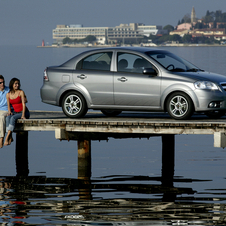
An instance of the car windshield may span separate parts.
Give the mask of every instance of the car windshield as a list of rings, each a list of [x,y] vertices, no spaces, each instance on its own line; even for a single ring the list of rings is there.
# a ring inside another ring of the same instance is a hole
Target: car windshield
[[[152,51],[145,53],[154,60],[156,61],[166,69],[169,71],[179,72],[192,71],[190,72],[203,71],[197,67],[189,62],[172,53],[165,51]]]

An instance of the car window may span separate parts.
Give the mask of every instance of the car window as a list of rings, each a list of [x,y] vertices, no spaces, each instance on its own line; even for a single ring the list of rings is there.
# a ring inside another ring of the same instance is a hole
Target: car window
[[[112,52],[103,52],[99,53],[93,54],[83,59],[82,62],[80,62],[77,64],[81,64],[81,69],[96,70],[110,70],[111,61],[112,57]]]
[[[117,71],[120,72],[140,73],[142,73],[143,69],[146,68],[153,68],[151,63],[149,62],[145,59],[137,55],[133,54],[125,53],[120,53],[122,52],[118,53],[117,62]]]
[[[166,69],[171,70],[176,68],[180,68],[181,69],[186,70],[186,65],[182,62],[177,59],[175,59],[175,58],[171,56],[173,55],[159,54],[155,54],[157,55],[152,55],[152,59],[153,58],[166,68]]]
[[[180,72],[192,70],[200,70],[199,68],[187,61],[169,52],[161,51],[163,52],[155,51],[151,51],[146,53],[153,59],[163,66],[165,68],[170,71]]]

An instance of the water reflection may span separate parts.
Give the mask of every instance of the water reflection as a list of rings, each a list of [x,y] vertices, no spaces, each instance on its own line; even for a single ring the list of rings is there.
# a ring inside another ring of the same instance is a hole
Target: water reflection
[[[206,189],[202,192],[194,190],[190,187],[192,183],[203,183],[207,181],[174,176],[174,138],[170,136],[163,137],[162,175],[158,177],[151,177],[142,175],[138,176],[118,175],[111,175],[103,177],[91,178],[91,159],[90,155],[85,159],[78,159],[78,178],[56,178],[41,176],[29,176],[27,143],[23,141],[25,137],[27,140],[27,133],[17,133],[18,146],[16,144],[16,166],[17,172],[16,176],[0,176],[0,222],[4,225],[17,225],[21,224],[30,225],[214,225],[226,225],[226,189]]]
[[[226,210],[225,205],[220,203],[225,200],[225,190],[206,190],[206,194],[201,194],[187,187],[168,187],[161,184],[162,177],[133,176],[123,176],[117,175],[104,177],[93,180],[89,179],[57,178],[50,178],[39,176],[20,176],[11,177],[1,177],[0,190],[1,194],[0,209],[2,222],[30,224],[35,221],[35,225],[42,224],[69,224],[76,221],[76,224],[108,224],[117,225],[121,222],[125,225],[138,224],[147,225],[154,224],[169,224],[184,225],[188,224],[221,225],[226,223],[225,214]],[[181,183],[194,182],[204,182],[201,180],[194,180],[190,178],[176,178],[172,181]],[[112,193],[120,198],[109,198]]]

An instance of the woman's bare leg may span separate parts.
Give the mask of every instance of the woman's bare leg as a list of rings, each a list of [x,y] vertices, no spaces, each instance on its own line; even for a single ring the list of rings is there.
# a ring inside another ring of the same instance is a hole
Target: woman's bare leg
[[[13,142],[12,131],[9,137],[9,144],[10,146],[11,142]]]
[[[9,130],[5,139],[4,146],[10,145],[12,141],[12,131]]]

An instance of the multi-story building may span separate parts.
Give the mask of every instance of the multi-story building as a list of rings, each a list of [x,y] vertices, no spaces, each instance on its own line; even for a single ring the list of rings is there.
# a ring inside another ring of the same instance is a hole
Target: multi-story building
[[[196,29],[189,31],[189,35],[190,34],[194,37],[198,37],[202,36],[210,38],[211,37],[212,37],[218,40],[225,39],[226,39],[225,28],[216,28],[214,29],[208,28],[204,29]]]
[[[57,26],[53,31],[53,39],[56,40],[57,43],[60,43],[64,40],[63,39],[67,37],[71,39],[83,39],[90,35],[95,36],[99,42],[101,42],[105,43],[105,40],[107,31],[107,27],[84,27],[81,25],[57,25]]]
[[[67,38],[74,39],[83,39],[90,35],[95,36],[97,40],[97,42],[102,44],[120,41],[122,42],[127,41],[133,41],[144,37],[145,36],[149,37],[150,34],[154,35],[159,34],[164,34],[168,32],[165,30],[163,30],[161,26],[149,25],[140,24],[136,23],[131,23],[129,24],[120,24],[119,26],[113,27],[84,27],[81,25],[57,25],[57,26],[53,31],[53,38],[56,42],[57,43],[62,43],[63,39],[69,37]]]
[[[162,26],[152,25],[148,25],[140,24],[142,25],[138,25],[137,29],[139,34],[144,36],[149,37],[151,35],[159,35],[168,34],[168,30],[163,30]]]
[[[180,35],[182,37],[187,34],[188,34],[190,30],[188,29],[179,29],[172,31],[168,34],[173,35]]]
[[[129,25],[127,24],[120,24],[119,26],[113,27],[108,27],[107,32],[107,37],[108,42],[116,42],[120,41],[123,42],[131,40],[129,41],[135,41],[136,39],[143,38],[143,35],[140,34],[137,29],[138,28],[138,24],[134,23],[130,23]]]

